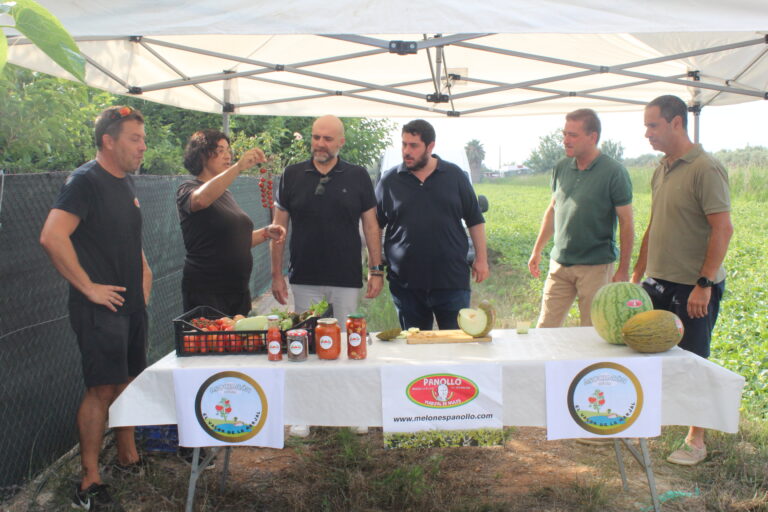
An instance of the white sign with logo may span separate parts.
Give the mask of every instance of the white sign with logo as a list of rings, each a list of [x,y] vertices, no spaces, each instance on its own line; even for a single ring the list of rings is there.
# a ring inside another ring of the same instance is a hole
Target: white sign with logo
[[[608,361],[551,361],[546,363],[546,391],[547,439],[580,438],[629,438],[652,437],[660,435],[662,389],[661,382],[661,360],[657,357],[615,359]]]
[[[241,371],[220,371],[190,368],[186,369],[175,369],[173,373],[180,445],[189,447],[204,446],[242,445],[280,448],[284,446],[283,414],[285,371],[279,368],[245,369]]]
[[[426,430],[464,430],[484,428],[502,428],[502,418],[501,365],[472,365],[443,365],[431,367],[420,366],[388,365],[381,368],[381,379],[383,428],[385,432],[414,432]]]

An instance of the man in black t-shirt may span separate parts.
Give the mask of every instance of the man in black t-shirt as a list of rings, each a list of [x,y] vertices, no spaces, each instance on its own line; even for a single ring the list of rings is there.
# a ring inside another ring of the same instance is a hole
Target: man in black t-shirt
[[[365,298],[375,298],[383,286],[380,232],[376,218],[374,189],[365,168],[342,161],[338,155],[345,142],[343,123],[335,116],[325,116],[317,119],[312,126],[312,160],[286,167],[276,192],[274,223],[287,227],[290,219],[292,226],[289,279],[294,297],[295,308],[299,312],[305,311],[311,303],[324,298],[333,306],[334,316],[338,317],[342,326],[347,315],[357,310],[362,283],[361,242],[359,226],[361,220],[368,253],[369,268]],[[284,245],[272,242],[272,293],[281,305],[287,302],[288,294],[282,266]]]
[[[152,274],[142,249],[141,238],[142,216],[131,175],[139,168],[146,148],[143,115],[130,107],[113,107],[102,112],[95,121],[96,158],[74,171],[65,182],[42,229],[40,241],[58,271],[70,284],[69,311],[70,322],[76,334],[81,354],[86,390],[77,414],[83,477],[74,493],[72,507],[90,511],[109,506],[119,509],[102,483],[99,471],[99,456],[109,407],[130,381],[146,367],[147,308],[152,282]],[[133,466],[139,463],[132,427],[116,428],[118,466]]]

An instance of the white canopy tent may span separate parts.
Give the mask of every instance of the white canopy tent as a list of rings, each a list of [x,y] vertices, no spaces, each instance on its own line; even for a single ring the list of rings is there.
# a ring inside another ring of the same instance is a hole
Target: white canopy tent
[[[248,114],[310,116],[332,113],[341,116],[409,117],[454,116],[503,116],[562,113],[589,106],[601,112],[637,110],[655,96],[671,93],[686,99],[693,109],[768,98],[768,6],[765,0],[733,0],[728,4],[714,0],[618,0],[610,4],[595,0],[574,3],[563,0],[470,3],[460,0],[342,1],[322,3],[315,0],[284,0],[280,2],[233,0],[176,2],[168,0],[136,0],[124,3],[106,3],[101,0],[42,0],[76,39],[87,60],[87,84],[119,94],[140,94],[144,99],[200,111]],[[69,75],[22,37],[9,35],[9,62],[65,78]]]

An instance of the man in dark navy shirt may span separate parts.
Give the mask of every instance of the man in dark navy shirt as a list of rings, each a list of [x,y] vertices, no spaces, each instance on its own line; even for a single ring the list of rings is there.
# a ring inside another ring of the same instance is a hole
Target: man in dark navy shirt
[[[416,327],[426,330],[432,330],[434,316],[440,329],[458,329],[457,316],[459,310],[469,306],[470,292],[470,273],[477,283],[489,277],[483,216],[468,176],[459,167],[432,154],[435,143],[435,129],[424,120],[414,120],[404,126],[402,132],[402,164],[385,172],[376,188],[378,224],[385,229],[384,252],[387,263],[390,289],[402,328]],[[468,242],[463,221],[466,225],[477,253],[471,267],[467,260]]]
[[[64,184],[42,229],[40,241],[58,271],[70,284],[69,315],[80,349],[86,390],[77,417],[83,475],[74,493],[72,507],[83,510],[122,510],[102,483],[99,471],[99,457],[109,406],[129,383],[146,367],[147,307],[153,277],[142,249],[140,206],[131,175],[138,169],[146,150],[144,120],[140,112],[130,107],[113,107],[101,112],[95,123],[96,158],[73,172]],[[132,427],[116,428],[118,466],[131,471],[139,462]]]

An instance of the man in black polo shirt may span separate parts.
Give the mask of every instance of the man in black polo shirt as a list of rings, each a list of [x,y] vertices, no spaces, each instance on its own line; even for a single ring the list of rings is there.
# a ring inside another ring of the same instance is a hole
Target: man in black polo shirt
[[[417,327],[424,330],[432,330],[434,316],[440,329],[458,329],[457,316],[459,310],[469,306],[470,294],[470,266],[467,261],[468,243],[462,219],[465,222],[476,251],[476,256],[471,268],[471,274],[477,283],[489,277],[483,217],[475,194],[467,175],[459,167],[432,154],[435,143],[435,129],[424,120],[414,120],[404,126],[402,132],[402,147],[403,163],[385,172],[376,188],[377,212],[379,224],[385,230],[384,250],[387,263],[390,289],[402,328]]]
[[[275,195],[275,223],[288,228],[289,218],[292,225],[289,278],[294,297],[295,309],[299,312],[307,310],[310,304],[324,298],[333,305],[334,314],[343,326],[346,316],[357,310],[362,283],[361,242],[359,224],[361,220],[368,253],[369,266],[366,298],[377,297],[383,285],[380,232],[376,218],[374,189],[369,176],[364,168],[341,160],[338,155],[345,142],[343,124],[336,116],[322,116],[313,123],[311,143],[312,159],[286,167]],[[272,292],[276,300],[282,304],[287,304],[288,294],[282,266],[284,244],[271,243],[272,253]]]

